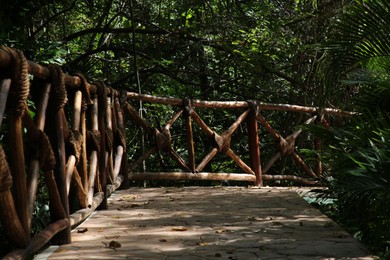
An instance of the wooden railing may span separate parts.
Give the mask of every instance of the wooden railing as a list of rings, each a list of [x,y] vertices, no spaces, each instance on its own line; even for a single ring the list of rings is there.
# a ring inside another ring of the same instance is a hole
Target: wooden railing
[[[302,131],[300,128],[286,137],[282,136],[262,114],[267,110],[296,112],[309,115],[305,123],[320,123],[328,127],[326,115],[347,116],[353,114],[334,109],[263,103],[256,101],[207,101],[166,98],[115,90],[101,82],[89,83],[82,74],[68,75],[55,65],[42,66],[26,59],[21,51],[5,47],[0,47],[0,217],[1,225],[12,250],[5,258],[12,259],[23,259],[32,255],[48,243],[62,244],[71,242],[70,231],[97,208],[103,209],[107,208],[107,199],[113,191],[120,187],[127,188],[130,180],[162,179],[167,180],[229,180],[248,181],[261,187],[263,180],[279,179],[296,181],[306,184],[315,184],[321,175],[321,163],[319,159],[314,171],[306,164],[297,151],[295,141]],[[147,122],[128,101],[139,101],[176,107],[173,117],[160,129]],[[137,158],[128,158],[126,143],[126,127],[125,114],[133,124],[142,128],[149,148]],[[240,113],[221,134],[213,130],[202,117],[198,109],[224,109]],[[41,231],[32,235],[33,212],[37,193],[48,193],[50,223]],[[167,172],[134,171],[153,154],[168,155],[182,171]],[[284,175],[266,174],[277,159],[290,156],[306,173],[307,177]],[[278,152],[265,164],[261,164],[259,124],[278,142]],[[239,166],[240,172],[209,172],[204,171],[219,152]],[[232,134],[246,121],[247,149],[244,155],[235,153],[232,143]],[[185,137],[186,157],[178,152],[171,135],[171,131],[179,117],[186,127],[178,127]],[[194,137],[197,133],[194,129],[194,122],[210,141],[210,151],[201,159],[197,153]]]
[[[1,163],[0,180],[0,212],[1,226],[11,247],[15,249],[6,258],[25,258],[33,254],[51,240],[52,243],[62,244],[71,242],[70,227],[77,225],[98,207],[104,209],[110,194],[121,185],[128,186],[127,173],[126,141],[123,115],[120,100],[121,94],[101,82],[89,83],[82,75],[68,76],[56,65],[42,66],[26,59],[21,51],[3,47],[0,50],[0,123],[1,131],[0,154]],[[40,232],[32,236],[33,211],[37,193],[47,190],[50,209],[50,224]],[[40,186],[40,180],[44,180],[44,184]],[[122,93],[125,101],[126,93]]]
[[[317,156],[314,169],[307,164],[298,152],[296,141],[303,131],[302,127],[289,125],[289,129],[298,128],[284,138],[263,115],[266,111],[282,111],[299,114],[307,117],[303,124],[321,124],[327,128],[331,126],[325,117],[332,116],[342,117],[351,115],[355,113],[329,108],[321,108],[282,104],[273,104],[256,101],[207,101],[159,97],[129,92],[127,96],[128,100],[134,100],[177,107],[177,111],[172,118],[168,120],[164,128],[160,129],[153,128],[150,123],[146,122],[130,104],[125,104],[124,109],[132,120],[138,124],[147,133],[155,138],[150,140],[151,146],[147,151],[129,166],[129,179],[134,180],[223,180],[246,181],[262,186],[264,180],[285,180],[300,183],[306,185],[318,185],[322,175],[322,160]],[[218,133],[209,126],[196,111],[198,109],[241,111],[236,118],[226,130]],[[166,154],[174,160],[182,171],[170,172],[152,172],[148,171],[132,172],[140,163],[155,153]],[[224,154],[227,159],[233,161],[241,171],[237,172],[207,172],[203,171],[218,153]],[[276,161],[289,156],[302,170],[304,174],[297,175],[289,174],[267,174]],[[275,140],[277,153],[262,165],[260,152],[261,142],[259,126]],[[205,133],[212,145],[210,151],[202,158],[197,157],[195,152],[193,122]],[[233,151],[232,136],[238,127],[244,123],[246,124],[247,149],[243,154],[249,162],[245,162],[239,155]],[[179,129],[186,137],[186,158],[182,158],[176,150],[180,147],[174,147],[171,133],[171,129],[180,116],[186,126],[184,127],[180,124]],[[321,139],[313,139],[313,147],[318,153],[321,148]]]

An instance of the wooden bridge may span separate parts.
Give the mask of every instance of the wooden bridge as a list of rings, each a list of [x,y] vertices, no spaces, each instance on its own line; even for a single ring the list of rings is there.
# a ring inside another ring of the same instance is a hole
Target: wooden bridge
[[[90,83],[82,74],[68,75],[57,65],[43,66],[26,59],[21,51],[2,46],[0,50],[0,130],[0,157],[1,161],[0,182],[0,212],[1,226],[4,231],[7,248],[12,248],[12,252],[5,252],[5,258],[26,258],[36,253],[49,243],[59,245],[71,243],[71,229],[76,227],[97,209],[104,210],[108,207],[107,200],[116,189],[128,189],[131,182],[137,180],[222,180],[248,182],[248,184],[262,187],[264,181],[283,180],[306,185],[321,185],[322,165],[320,158],[321,140],[306,134],[304,141],[296,142],[305,129],[297,127],[294,132],[281,136],[285,131],[276,130],[278,126],[267,118],[268,111],[299,114],[305,124],[321,124],[329,128],[334,117],[350,116],[354,113],[331,108],[321,108],[282,104],[271,104],[258,101],[209,101],[160,97],[114,89],[100,81]],[[170,107],[164,110],[172,115],[163,128],[140,116],[136,107],[137,102]],[[38,193],[47,193],[50,216],[49,224],[34,235],[32,229],[34,207]],[[282,158],[290,158],[302,170],[297,175],[270,173],[273,165]],[[169,157],[170,171],[145,171],[141,166],[148,158],[155,159]],[[307,163],[298,151],[297,145],[308,146],[319,153]],[[135,149],[131,134],[135,128],[142,129],[142,137],[145,141],[144,149]],[[208,121],[216,116],[212,113],[220,113],[224,118],[225,129],[214,130]],[[264,149],[262,138],[274,139],[272,143],[275,148],[275,156],[260,154]],[[219,172],[213,161],[224,159],[235,172]],[[247,136],[247,140],[236,140],[233,135],[238,129]],[[209,144],[200,150],[196,145],[200,141]],[[133,151],[138,157],[128,155],[129,150]],[[264,164],[261,158],[268,158]],[[186,147],[177,147],[184,143]]]

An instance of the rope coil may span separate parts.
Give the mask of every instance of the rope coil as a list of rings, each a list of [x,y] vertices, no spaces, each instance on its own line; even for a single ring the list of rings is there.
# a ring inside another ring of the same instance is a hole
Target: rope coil
[[[105,114],[108,106],[107,101],[108,89],[103,82],[99,81],[94,83],[95,84],[97,88],[98,102],[99,109],[98,110],[99,115]]]
[[[0,146],[0,193],[2,193],[10,190],[13,182],[10,170],[8,164],[7,159],[6,161],[6,156],[3,149],[1,145]]]
[[[43,131],[39,130],[38,131],[38,135],[39,135],[38,139],[39,157],[39,164],[41,169],[45,171],[49,171],[54,169],[56,164],[56,160],[55,157],[50,141],[48,137]]]
[[[182,103],[183,101],[184,112],[185,110],[187,114],[191,114],[191,113],[193,109],[193,100],[191,99],[183,99]]]
[[[91,145],[92,149],[97,151],[100,152],[100,142],[101,138],[100,133],[98,130],[90,130],[92,131],[88,131],[87,138],[88,136],[88,143]]]
[[[65,76],[61,68],[57,65],[53,64],[49,64],[48,67],[50,74],[51,78],[50,79],[53,86],[53,90],[55,91],[50,92],[54,94],[53,99],[54,106],[56,112],[63,108],[67,102],[67,93],[65,83]]]
[[[121,127],[122,128],[118,128],[117,134],[117,138],[119,145],[121,145],[125,150],[126,148],[126,135],[125,128]]]
[[[155,134],[154,132],[157,147],[159,151],[163,151],[161,150],[167,151],[171,149],[171,135],[169,129],[165,129],[165,127],[161,132],[157,129],[155,129]]]
[[[217,144],[219,151],[225,153],[228,151],[230,147],[230,143],[231,139],[229,135],[226,136],[224,135],[221,136],[214,132],[213,137],[214,135],[214,139]]]
[[[91,98],[90,89],[91,87],[86,78],[83,74],[79,73],[76,73],[75,76],[78,76],[80,79],[81,83],[80,85],[81,91],[83,95],[83,109],[85,112],[86,108],[84,110],[84,106],[92,105],[93,103],[92,99]]]
[[[293,136],[289,136],[285,139],[281,137],[280,136],[279,144],[279,148],[283,156],[290,155],[294,152],[295,148],[295,139]]]
[[[68,142],[68,146],[70,150],[70,153],[74,155],[76,158],[76,165],[78,162],[82,151],[83,137],[79,131],[75,130],[70,130],[70,136]]]
[[[111,129],[107,128],[105,129],[106,145],[106,149],[107,151],[111,151],[113,147],[114,138],[113,137],[113,133]]]
[[[9,95],[8,110],[12,113],[14,113],[17,117],[21,117],[25,111],[25,105],[28,95],[29,95],[30,85],[27,60],[22,51],[13,49],[8,47],[2,46],[1,49],[6,52],[11,56],[11,67],[13,68],[11,77],[12,83]]]

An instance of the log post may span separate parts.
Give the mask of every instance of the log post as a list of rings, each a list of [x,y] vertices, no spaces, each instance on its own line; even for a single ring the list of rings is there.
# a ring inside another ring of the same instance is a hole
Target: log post
[[[65,75],[59,66],[55,65],[49,65],[49,69],[51,74],[52,90],[50,93],[50,108],[52,113],[52,117],[54,117],[54,128],[51,134],[51,144],[54,144],[55,148],[53,149],[56,161],[54,172],[58,190],[63,208],[65,212],[65,218],[69,218],[69,203],[66,186],[66,160],[65,137],[65,132],[69,129],[65,129],[66,124],[67,125],[64,107],[67,101],[67,96],[65,84]],[[56,244],[67,244],[71,242],[71,228],[69,224],[68,227],[56,235],[54,239]],[[51,210],[52,216],[52,221],[56,221],[61,218],[57,212]],[[53,128],[53,125],[49,126]]]
[[[316,161],[315,172],[318,177],[321,177],[323,172],[323,167],[321,159],[322,140],[320,137],[316,136],[314,139],[314,149],[316,152]],[[315,122],[317,124],[321,124],[323,120],[324,116],[325,115],[322,115],[318,116]]]
[[[107,184],[106,149],[106,143],[105,132],[106,128],[105,121],[105,116],[107,108],[107,89],[103,83],[97,82],[98,92],[98,122],[99,132],[101,133],[100,138],[100,143],[99,166],[99,174],[100,172],[99,178],[104,195],[105,195],[103,200],[98,209],[107,209]]]
[[[255,185],[259,186],[263,186],[262,176],[262,172],[260,156],[260,147],[258,133],[258,126],[257,122],[258,108],[255,102],[252,107],[247,119],[248,139],[249,144],[250,166],[253,171],[255,174],[256,178]]]
[[[11,80],[9,79],[5,79],[1,81],[0,88],[1,86],[0,93],[0,128],[1,130],[2,122],[7,102],[8,95],[11,83]]]
[[[193,109],[191,100],[187,99],[183,100],[183,104],[185,113],[184,113],[186,128],[186,136],[188,151],[188,166],[194,174],[195,170],[195,151],[193,137],[193,130],[192,125],[191,112]]]
[[[80,119],[80,130],[83,140],[82,149],[78,171],[79,171],[84,190],[87,194],[89,188],[88,187],[88,177],[87,162],[88,164],[87,155],[87,133],[86,118],[86,114],[87,106],[83,105],[81,110]]]
[[[29,173],[27,177],[27,190],[29,195],[28,200],[29,225],[29,229],[31,228],[32,216],[33,212],[34,204],[36,197],[38,187],[39,167],[39,163],[38,159],[33,159],[30,164],[30,169]],[[35,131],[44,131],[46,115],[46,113],[49,97],[51,87],[51,83],[45,83],[40,102],[37,110],[36,123],[36,127]],[[40,153],[39,151],[36,153]]]
[[[13,147],[10,150],[10,158],[11,166],[13,174],[14,181],[15,203],[17,212],[24,230],[26,232],[25,236],[29,236],[28,214],[27,195],[27,186],[25,166],[25,161],[23,139],[22,118],[18,116],[14,115],[10,115],[9,122],[9,147]]]
[[[0,146],[0,219],[5,232],[7,236],[11,243],[19,248],[23,248],[26,247],[29,241],[30,235],[27,235],[22,224],[19,219],[15,206],[14,200],[11,191],[12,181],[12,177],[6,160],[6,156],[1,145]]]
[[[94,192],[94,185],[97,172],[98,164],[98,152],[95,147],[91,152],[90,159],[89,179],[88,190],[88,205],[92,205],[93,198]],[[98,132],[98,100],[95,96],[91,111],[92,131],[94,132]]]
[[[64,130],[63,115],[64,111],[62,107],[55,115],[56,130],[56,134],[57,140],[55,152],[57,159],[58,164],[56,167],[56,180],[58,184],[57,186],[61,197],[61,201],[66,214],[66,218],[69,218],[69,203],[66,185],[66,178],[65,174],[66,164],[65,142],[64,137]],[[69,224],[68,227],[59,233],[56,237],[58,244],[67,244],[71,242],[71,228]]]
[[[127,153],[126,136],[125,120],[123,111],[119,98],[115,98],[115,104],[117,120],[118,129],[118,133],[121,144],[122,142],[123,150],[123,157],[122,155],[120,174],[123,175],[124,179],[120,187],[121,189],[125,189],[129,188],[128,167]],[[123,91],[121,94],[121,99],[123,96],[123,103],[127,102],[126,101],[126,95]]]
[[[111,136],[105,141],[110,145],[106,145],[106,157],[105,155],[106,161],[106,165],[107,177],[111,180],[110,183],[114,183],[115,179],[114,173],[113,170],[114,166],[113,165],[113,121],[112,110],[111,97],[106,97],[107,106],[105,115],[106,117],[106,134]]]

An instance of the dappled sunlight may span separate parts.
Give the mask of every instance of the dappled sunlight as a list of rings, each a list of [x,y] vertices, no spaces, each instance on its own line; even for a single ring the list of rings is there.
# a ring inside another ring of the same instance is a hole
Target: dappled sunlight
[[[207,259],[217,257],[232,259],[260,259],[264,258],[283,259],[325,259],[334,258],[363,259],[370,254],[355,240],[335,223],[305,201],[292,189],[277,188],[267,189],[231,188],[219,187],[215,188],[187,187],[183,188],[132,188],[128,190],[116,192],[111,200],[107,210],[98,212],[72,232],[72,245],[63,245],[52,254],[49,259],[61,259],[92,258],[97,254],[107,256],[107,259],[184,259]]]

